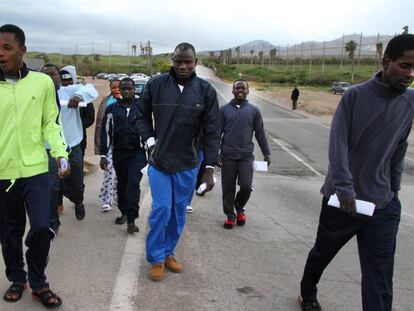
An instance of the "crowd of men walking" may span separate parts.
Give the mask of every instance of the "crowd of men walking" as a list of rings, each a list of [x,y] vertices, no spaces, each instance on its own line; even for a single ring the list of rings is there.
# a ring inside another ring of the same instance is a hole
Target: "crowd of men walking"
[[[109,211],[116,202],[121,215],[114,220],[116,224],[127,224],[127,232],[133,234],[140,231],[135,221],[139,216],[140,186],[144,168],[148,165],[148,177],[152,199],[148,233],[146,239],[146,254],[150,267],[148,275],[151,280],[160,281],[165,277],[165,268],[177,274],[184,269],[175,256],[176,246],[184,230],[187,212],[195,190],[201,183],[206,185],[201,195],[215,187],[214,172],[216,166],[221,167],[222,198],[225,217],[223,228],[228,229],[246,224],[246,207],[252,191],[254,134],[267,164],[271,165],[271,155],[260,110],[247,100],[250,84],[241,78],[233,83],[232,90],[234,98],[219,109],[216,91],[210,83],[198,77],[195,72],[197,61],[195,48],[190,43],[181,43],[173,50],[171,71],[149,80],[140,98],[135,98],[135,83],[129,78],[110,82],[110,93],[100,104],[96,121],[95,150],[100,156],[100,166],[105,172],[99,197],[103,211]],[[49,309],[62,305],[62,299],[50,289],[45,274],[51,242],[60,228],[59,213],[64,196],[74,203],[75,217],[80,221],[85,218],[83,170],[83,158],[85,147],[85,129],[94,122],[93,102],[99,96],[93,84],[77,84],[76,68],[68,66],[61,69],[52,64],[45,64],[40,73],[28,70],[22,59],[26,51],[24,32],[17,26],[8,24],[0,27],[0,238],[7,277],[11,284],[2,298],[9,302],[19,301],[28,285],[32,290],[32,296]],[[391,40],[384,53],[382,70],[370,80],[352,88],[344,94],[333,119],[329,149],[329,170],[322,188],[323,200],[317,237],[306,263],[298,302],[303,311],[322,311],[316,295],[318,282],[325,268],[337,253],[353,236],[357,235],[362,274],[363,310],[392,310],[392,283],[395,247],[401,208],[398,198],[408,137],[414,117],[414,91],[407,88],[414,80],[414,35],[400,35]],[[370,219],[357,214],[356,198],[375,203],[375,213]],[[31,225],[25,241],[28,272],[24,271],[23,248],[26,214]],[[339,196],[340,209],[333,209],[327,203],[332,194]],[[298,93],[291,99],[297,101]]]

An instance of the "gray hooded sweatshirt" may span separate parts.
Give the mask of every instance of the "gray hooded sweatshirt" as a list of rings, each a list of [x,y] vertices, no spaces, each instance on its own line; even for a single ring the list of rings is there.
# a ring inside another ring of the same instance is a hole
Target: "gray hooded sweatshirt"
[[[404,158],[407,148],[407,139],[410,132],[414,116],[414,89],[397,92],[380,80],[383,72],[379,72],[373,78],[366,82],[352,87],[344,93],[333,118],[330,135],[329,152],[329,167],[325,182],[321,190],[322,194],[326,197],[336,193],[339,199],[355,198],[372,202],[376,205],[376,209],[380,209],[390,202],[395,192],[399,191],[404,164]]]

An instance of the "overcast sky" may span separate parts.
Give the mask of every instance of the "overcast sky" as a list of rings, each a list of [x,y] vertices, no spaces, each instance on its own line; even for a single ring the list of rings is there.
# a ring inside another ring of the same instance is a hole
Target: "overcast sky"
[[[73,0],[69,1],[59,0],[26,1],[22,0],[2,0],[0,12],[0,24],[10,23],[18,25],[26,32],[28,51],[54,51],[74,54],[77,45],[78,53],[90,53],[93,47],[95,53],[109,53],[109,47],[113,53],[127,53],[128,40],[129,46],[150,40],[152,44],[154,53],[171,52],[178,43],[184,41],[192,43],[198,51],[225,49],[258,39],[268,41],[277,46],[290,45],[304,41],[329,41],[340,37],[344,34],[359,33],[363,32],[364,36],[382,34],[392,35],[401,32],[404,25],[409,25],[410,34],[414,32],[414,0],[350,0],[334,1],[312,0],[281,1],[277,0],[241,0],[237,1],[215,0],[198,1],[194,0],[111,0]]]

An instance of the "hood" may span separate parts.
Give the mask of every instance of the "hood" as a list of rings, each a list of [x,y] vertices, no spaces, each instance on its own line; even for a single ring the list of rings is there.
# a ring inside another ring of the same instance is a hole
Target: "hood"
[[[73,82],[73,84],[77,84],[78,83],[76,69],[75,67],[71,65],[68,65],[64,67],[60,70],[64,70],[66,71],[71,75]]]

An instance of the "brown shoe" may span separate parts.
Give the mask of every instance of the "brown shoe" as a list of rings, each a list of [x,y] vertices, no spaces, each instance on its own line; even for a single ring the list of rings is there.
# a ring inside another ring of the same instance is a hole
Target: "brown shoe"
[[[182,270],[182,265],[178,263],[177,262],[174,257],[174,256],[171,255],[166,258],[165,266],[171,271],[175,273],[180,273]]]
[[[148,276],[151,280],[155,281],[159,281],[162,280],[165,274],[164,271],[164,263],[159,263],[151,266],[151,268],[148,274]]]

